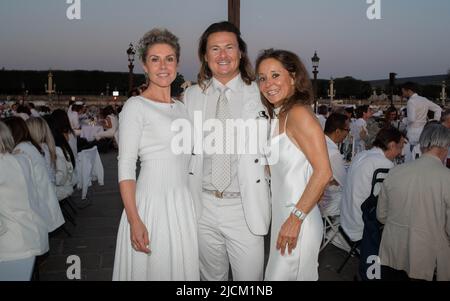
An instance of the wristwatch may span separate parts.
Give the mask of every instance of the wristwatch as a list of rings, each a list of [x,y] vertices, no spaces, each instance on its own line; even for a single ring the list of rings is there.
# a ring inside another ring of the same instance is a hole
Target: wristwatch
[[[291,213],[298,218],[298,219],[302,221],[306,218],[307,214],[303,212],[296,207],[294,207]]]

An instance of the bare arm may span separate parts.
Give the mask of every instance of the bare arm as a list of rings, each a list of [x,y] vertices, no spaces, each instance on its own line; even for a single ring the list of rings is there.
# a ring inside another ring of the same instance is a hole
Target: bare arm
[[[108,129],[112,128],[112,123],[110,117],[108,116],[105,120],[105,128]]]
[[[332,179],[332,173],[327,150],[324,134],[319,123],[312,112],[310,108],[303,106],[296,106],[290,110],[287,125],[287,135],[300,149],[303,152],[313,168],[313,172],[302,195],[296,205],[298,209],[307,214],[313,209],[320,199],[327,185]],[[299,233],[302,222],[291,213],[280,231],[277,243],[277,249],[281,249],[281,254],[284,255],[286,244],[288,244],[288,252],[290,253],[296,246]]]

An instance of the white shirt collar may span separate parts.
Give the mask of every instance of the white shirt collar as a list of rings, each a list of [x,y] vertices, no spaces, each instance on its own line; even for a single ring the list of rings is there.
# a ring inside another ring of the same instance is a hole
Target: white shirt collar
[[[225,87],[229,89],[234,92],[241,90],[244,83],[241,77],[240,73],[237,75],[225,85],[224,85],[215,78],[213,76],[212,81],[212,87],[215,89],[213,90],[219,91],[223,89]]]
[[[326,141],[329,146],[334,148],[337,149],[338,149],[338,145],[328,136],[325,134]]]

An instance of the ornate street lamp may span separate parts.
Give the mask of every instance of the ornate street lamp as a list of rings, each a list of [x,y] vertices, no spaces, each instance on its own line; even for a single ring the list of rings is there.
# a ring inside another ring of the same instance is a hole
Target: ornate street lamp
[[[314,55],[311,59],[312,61],[314,80],[313,85],[314,83],[314,112],[317,113],[317,80],[318,68],[320,59],[317,55],[317,51],[315,51]]]
[[[129,72],[129,91],[130,93],[133,88],[133,71],[134,65],[133,65],[135,54],[135,50],[132,43],[130,43],[129,47],[127,50],[128,59],[129,65],[128,64]]]

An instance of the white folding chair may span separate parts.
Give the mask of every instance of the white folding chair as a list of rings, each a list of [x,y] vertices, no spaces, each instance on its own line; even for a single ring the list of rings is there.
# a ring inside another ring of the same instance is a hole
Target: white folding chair
[[[333,216],[325,215],[323,216],[322,216],[324,224],[323,227],[323,238],[321,247],[319,252],[323,250],[339,233],[339,231],[340,221],[338,216]]]
[[[92,185],[92,181],[98,181],[99,185],[102,186],[104,185],[104,171],[100,156],[97,149],[97,146],[92,147],[92,148],[81,151],[78,155],[77,163],[78,167],[78,189],[82,189],[82,200],[86,199],[88,187]]]

